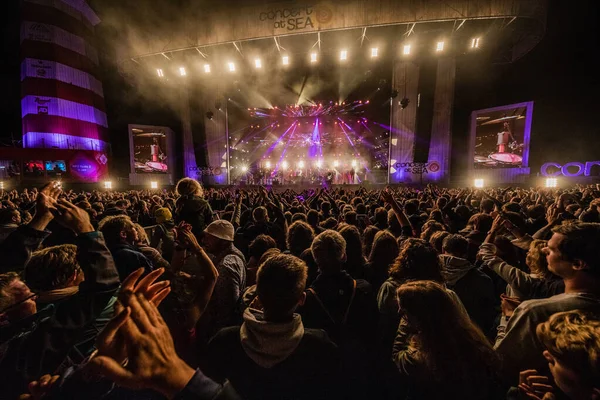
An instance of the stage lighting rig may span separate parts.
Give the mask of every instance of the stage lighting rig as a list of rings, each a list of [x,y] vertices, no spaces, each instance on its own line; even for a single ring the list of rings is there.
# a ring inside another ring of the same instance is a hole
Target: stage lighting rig
[[[289,65],[289,56],[282,56],[282,65],[286,66]]]
[[[205,73],[209,73],[211,72],[211,68],[210,64],[205,64],[204,67],[204,71]]]
[[[404,97],[400,102],[401,109],[403,109],[407,108],[410,102],[410,100],[406,97]]]
[[[214,116],[214,113],[211,111],[207,111],[205,115],[208,120],[212,120]]]

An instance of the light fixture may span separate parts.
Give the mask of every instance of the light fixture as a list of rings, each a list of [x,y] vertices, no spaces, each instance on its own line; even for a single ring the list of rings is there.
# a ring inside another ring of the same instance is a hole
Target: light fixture
[[[282,56],[282,65],[289,65],[289,56]]]
[[[262,62],[260,58],[256,58],[255,61],[255,68],[260,69],[262,68]]]
[[[480,39],[478,36],[477,38],[473,38],[471,42],[471,48],[476,49],[474,48],[479,48],[480,40]]]
[[[162,69],[157,69],[157,73],[158,77],[162,77],[160,78],[164,77],[164,73]]]
[[[322,166],[322,161],[320,160],[319,159],[316,163],[316,167],[319,168],[323,167]]]
[[[357,162],[356,160],[352,160],[351,165],[352,167],[356,167],[357,166]]]
[[[235,64],[233,62],[229,62],[228,64],[228,68],[230,72],[235,72],[236,68],[235,69]]]
[[[110,181],[105,181],[104,184],[104,188],[107,189],[112,189],[112,182]]]
[[[474,182],[474,187],[477,188],[483,188],[484,186],[484,180],[482,179],[475,179]]]
[[[181,76],[185,76],[187,75],[186,71],[184,67],[180,67],[179,70]]]
[[[335,160],[333,164],[334,167],[338,167],[339,165],[339,161],[337,160]]]
[[[545,183],[545,187],[548,188],[556,188],[558,183],[557,179],[555,178],[547,178]]]
[[[347,50],[342,50],[340,53],[340,60],[343,61],[347,60]]]
[[[317,61],[317,54],[318,53],[314,52],[312,53],[311,54],[311,63],[316,63]]]
[[[403,54],[405,55],[409,55],[411,51],[411,45],[409,44],[407,44],[403,46]]]
[[[444,50],[444,45],[445,45],[444,41],[439,41],[438,43],[437,41],[436,50],[438,52],[440,52]]]
[[[209,73],[211,72],[211,68],[210,64],[204,64],[204,71],[205,73]]]
[[[248,167],[244,165],[245,166],[241,166],[241,169],[243,173],[248,172]]]
[[[283,161],[282,163],[282,167],[285,171],[288,167],[289,166],[287,161]]]
[[[378,48],[371,48],[371,58],[375,58],[378,57]]]
[[[151,189],[158,189],[158,182],[156,181],[151,181],[151,184],[150,182]]]
[[[305,167],[303,166],[305,166],[303,161],[299,161],[298,163],[298,167],[301,169]]]
[[[267,161],[265,164],[266,168],[269,169],[271,168],[271,164],[270,161]]]

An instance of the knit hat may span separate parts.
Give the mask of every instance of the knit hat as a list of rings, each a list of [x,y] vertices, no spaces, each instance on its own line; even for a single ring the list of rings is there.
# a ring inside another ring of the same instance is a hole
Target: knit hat
[[[156,220],[157,223],[163,223],[167,221],[172,220],[172,215],[171,211],[167,208],[159,208],[154,213]]]
[[[229,222],[225,220],[216,220],[211,223],[204,231],[205,233],[222,240],[233,242],[234,240],[234,229],[233,225]]]

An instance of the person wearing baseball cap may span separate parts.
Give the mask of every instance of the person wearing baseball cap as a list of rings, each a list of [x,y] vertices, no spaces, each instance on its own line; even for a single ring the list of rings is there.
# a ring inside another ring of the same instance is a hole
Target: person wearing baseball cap
[[[203,244],[207,253],[211,254],[216,268],[219,274],[214,291],[206,311],[201,320],[202,327],[201,331],[203,338],[207,340],[222,328],[231,324],[234,320],[236,308],[239,298],[245,290],[246,280],[245,258],[241,251],[236,248],[233,243],[235,234],[235,230],[232,224],[225,220],[216,220],[209,224],[204,231]]]

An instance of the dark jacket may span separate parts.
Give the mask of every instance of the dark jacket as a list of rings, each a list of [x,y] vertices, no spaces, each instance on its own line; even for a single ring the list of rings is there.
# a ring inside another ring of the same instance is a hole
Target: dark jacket
[[[307,295],[305,303],[299,310],[306,327],[325,330],[334,342],[339,346],[342,360],[342,374],[347,382],[344,386],[343,398],[364,398],[369,395],[367,389],[376,377],[372,374],[375,369],[372,364],[375,362],[376,332],[378,321],[378,311],[375,296],[369,283],[363,280],[353,280],[351,276],[344,271],[327,274],[320,273],[307,291]],[[351,301],[355,281],[356,289]]]
[[[48,237],[51,232],[47,231],[38,231],[33,229],[26,225],[24,225],[12,232],[0,245],[0,273],[4,273],[12,271],[19,272],[23,271],[26,263],[29,261],[32,253],[38,249],[44,239]]]
[[[0,347],[0,386],[2,393],[0,397],[9,399],[25,392],[29,382],[45,374],[59,373],[59,367],[64,366],[68,353],[81,339],[82,335],[94,322],[102,312],[119,287],[119,277],[111,256],[99,231],[77,236],[77,260],[85,275],[85,281],[80,284],[78,293],[55,306],[41,311],[39,320],[34,318],[28,326],[21,325],[21,330],[8,338],[2,332],[2,343]],[[13,329],[10,326],[4,329]]]
[[[209,368],[206,373],[219,383],[227,379],[243,399],[333,399],[339,394],[337,386],[337,374],[339,366],[339,357],[336,346],[329,339],[326,333],[320,330],[304,329],[300,341],[292,352],[274,365],[267,367],[259,365],[246,351],[242,344],[241,327],[230,327],[220,331],[210,342],[207,355]],[[265,352],[279,348],[271,344],[261,349]],[[257,343],[261,342],[261,338],[256,338]],[[262,343],[271,343],[265,339]]]
[[[178,223],[184,221],[192,226],[192,231],[196,236],[200,236],[204,230],[213,220],[212,210],[208,202],[199,196],[183,196],[177,200],[177,208],[175,216],[175,222]]]
[[[494,286],[491,278],[464,258],[455,257],[447,255],[442,255],[441,258],[444,265],[443,272],[447,287],[455,292],[459,297],[473,322],[480,327],[485,334],[490,335],[493,327],[495,318],[497,314],[495,311],[495,297]]]
[[[138,269],[143,267],[145,270],[144,274],[151,272],[154,268],[152,262],[140,251],[134,246],[126,244],[119,244],[109,247],[121,280],[123,280],[133,272]]]

